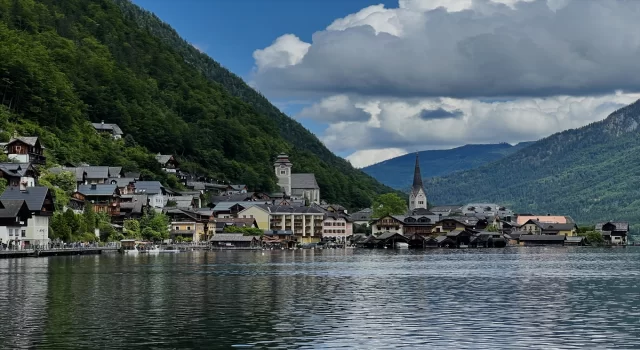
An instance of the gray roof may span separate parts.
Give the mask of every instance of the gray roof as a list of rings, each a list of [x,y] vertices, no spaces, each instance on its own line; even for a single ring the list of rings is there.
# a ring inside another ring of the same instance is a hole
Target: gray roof
[[[20,136],[22,137],[13,138],[6,144],[8,145],[16,141],[20,141],[26,144],[31,146],[35,146],[38,141],[38,137],[28,137]]]
[[[253,196],[253,192],[248,192],[246,193],[241,193],[223,196],[212,196],[210,202],[216,204],[216,203],[225,202],[234,202],[245,201],[252,198]]]
[[[563,235],[521,235],[519,238],[520,241],[563,241],[565,240],[565,236]]]
[[[324,212],[320,209],[312,207],[287,206],[279,206],[267,205],[266,208],[268,212],[277,214],[281,213],[304,214],[304,213],[309,214],[324,214]]]
[[[44,205],[44,202],[49,191],[47,187],[38,186],[34,187],[28,187],[26,191],[22,191],[17,187],[9,187],[4,191],[0,197],[0,201],[9,200],[24,200],[27,204],[30,211],[41,211]]]
[[[434,212],[438,211],[443,212],[459,211],[462,207],[461,205],[445,205],[443,206],[435,206],[431,208],[431,211]]]
[[[86,174],[87,179],[104,179],[109,178],[109,167],[107,166],[91,166],[87,167],[82,168]]]
[[[119,126],[117,124],[103,123],[92,123],[93,126],[96,130],[101,131],[107,131],[111,132],[115,135],[122,135],[123,133]]]
[[[300,174],[291,174],[291,189],[319,189],[314,173],[304,173]]]
[[[109,179],[109,183],[115,183],[119,188],[128,186],[131,183],[135,182],[135,179],[133,178],[121,177],[123,178],[113,178]]]
[[[398,235],[402,236],[402,235],[396,232],[393,232],[387,231],[381,234],[376,237],[377,240],[385,240],[390,238],[396,235]]]
[[[450,238],[445,235],[441,236],[437,236],[435,239],[438,243],[442,243],[443,241],[448,240],[452,241],[451,238]]]
[[[239,205],[245,209],[255,205],[262,204],[262,202],[240,201],[233,201],[229,202],[218,202],[215,206],[213,210],[218,212],[221,211],[226,211],[230,210],[230,208],[236,205]]]
[[[258,238],[255,236],[244,236],[243,234],[219,233],[221,234],[217,234],[211,238],[210,242],[249,242]]]
[[[575,228],[576,224],[572,223],[563,224],[553,223],[538,223],[538,225],[542,230],[549,231],[569,231]]]
[[[78,186],[78,192],[86,196],[112,196],[117,189],[117,185],[111,184],[98,184],[96,185],[82,185]]]
[[[620,230],[625,231],[623,230],[628,230],[629,226],[629,223],[627,222],[616,222],[610,221],[612,222],[601,222],[596,224],[595,227],[596,230],[601,231],[603,226],[608,223],[613,224],[616,228],[616,230]]]
[[[108,169],[109,177],[114,178],[119,177],[121,172],[122,172],[122,167],[108,167]]]
[[[246,185],[242,184],[239,184],[235,185],[233,184],[228,186],[233,190],[235,190],[239,191],[245,189]]]
[[[17,176],[21,177],[25,175],[27,171],[31,169],[34,170],[31,163],[0,163],[0,171],[1,171],[9,176]]]
[[[367,221],[371,220],[372,210],[373,209],[367,208],[351,214],[350,216],[351,220],[356,221]]]
[[[173,197],[171,200],[175,201],[178,208],[183,208],[183,207],[187,208],[192,206],[193,198],[192,196],[176,196],[178,197]]]
[[[140,191],[144,191],[144,193],[149,194],[158,194],[163,193],[163,188],[164,188],[160,182],[156,181],[136,181],[134,184],[136,192]]]
[[[25,203],[21,198],[20,200],[1,200],[2,207],[0,210],[0,218],[13,218],[17,216],[20,210]]]
[[[581,243],[584,239],[585,241],[585,237],[573,236],[568,236],[570,237],[566,237],[566,242],[571,243]]]
[[[143,206],[147,204],[147,195],[128,195],[126,196],[122,196],[121,198],[127,197],[132,199],[131,202],[120,202],[120,209],[126,211],[130,211],[133,213],[142,213]]]
[[[172,157],[172,155],[167,155],[159,154],[157,155],[156,156],[156,160],[160,163],[162,164],[166,164]]]

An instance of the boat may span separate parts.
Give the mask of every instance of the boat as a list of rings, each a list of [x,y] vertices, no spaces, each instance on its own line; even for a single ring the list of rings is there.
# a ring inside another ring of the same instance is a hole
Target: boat
[[[140,250],[139,252],[138,246],[139,242],[134,239],[124,239],[120,241],[121,243],[121,247],[120,249],[121,253],[128,255],[132,255],[139,254]]]
[[[402,242],[396,242],[395,244],[395,248],[398,249],[408,249],[409,246],[408,243]]]
[[[154,245],[142,252],[152,254],[159,254],[161,250],[160,249],[158,245]]]
[[[161,251],[160,249],[158,253],[180,253],[180,250],[176,249],[162,249]]]

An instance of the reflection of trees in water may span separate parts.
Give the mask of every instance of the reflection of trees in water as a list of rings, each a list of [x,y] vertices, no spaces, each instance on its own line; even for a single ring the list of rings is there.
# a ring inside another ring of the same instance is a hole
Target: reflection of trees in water
[[[0,315],[2,315],[2,322],[0,322],[0,349],[33,348],[37,346],[43,331],[42,320],[45,316],[45,297],[47,293],[47,271],[49,259],[41,259],[23,258],[21,259],[0,259]]]

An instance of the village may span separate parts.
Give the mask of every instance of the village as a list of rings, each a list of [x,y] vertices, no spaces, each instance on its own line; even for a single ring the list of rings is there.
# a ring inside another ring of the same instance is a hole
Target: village
[[[351,213],[340,204],[324,202],[315,175],[310,173],[292,173],[293,165],[286,153],[276,156],[273,164],[280,191],[273,193],[252,192],[246,185],[215,183],[182,171],[178,159],[173,155],[157,154],[156,159],[164,171],[176,176],[182,183],[183,190],[168,188],[158,181],[142,181],[140,173],[124,172],[121,167],[110,165],[67,164],[46,169],[49,174],[68,174],[75,179],[75,186],[65,208],[55,208],[54,190],[40,183],[40,170],[45,163],[44,147],[38,137],[16,135],[3,146],[8,162],[0,163],[0,172],[7,185],[0,197],[0,250],[49,249],[69,243],[51,239],[50,231],[55,213],[70,211],[79,216],[90,211],[107,219],[110,227],[91,227],[95,235],[81,244],[117,237],[134,241],[140,239],[140,233],[127,228],[132,221],[138,222],[150,214],[163,214],[168,235],[157,239],[166,244],[185,243],[210,249],[285,249],[308,248],[502,248],[507,246],[572,245],[587,245],[591,243],[571,217],[559,214],[517,213],[496,203],[470,203],[463,205],[429,206],[421,175],[419,160],[416,155],[413,183],[406,212],[374,217],[375,209],[365,208]],[[628,222],[612,222],[597,223],[593,229],[606,245],[627,245]],[[116,124],[94,123],[96,131],[118,140],[123,133]],[[106,237],[100,230],[114,231],[118,234]]]

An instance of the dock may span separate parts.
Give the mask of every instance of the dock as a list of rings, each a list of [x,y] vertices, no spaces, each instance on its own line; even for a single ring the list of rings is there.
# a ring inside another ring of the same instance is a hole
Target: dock
[[[58,256],[81,255],[92,255],[101,254],[104,252],[117,252],[117,247],[89,247],[85,248],[69,248],[59,249],[37,250],[10,250],[0,251],[0,259],[13,258],[40,257]]]

